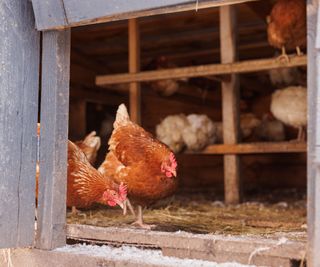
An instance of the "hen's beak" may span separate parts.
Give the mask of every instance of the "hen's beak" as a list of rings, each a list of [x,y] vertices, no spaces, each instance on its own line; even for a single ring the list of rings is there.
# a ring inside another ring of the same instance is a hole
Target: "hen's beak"
[[[177,175],[176,170],[173,170],[172,173],[175,178]]]
[[[119,200],[115,200],[115,201],[117,204],[118,205],[123,209],[127,208],[126,207],[126,205],[124,204],[125,203]]]

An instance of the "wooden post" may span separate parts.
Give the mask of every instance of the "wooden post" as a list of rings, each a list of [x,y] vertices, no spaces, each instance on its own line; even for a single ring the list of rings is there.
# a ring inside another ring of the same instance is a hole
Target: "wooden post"
[[[140,42],[139,25],[137,19],[130,19],[129,22],[129,73],[136,73],[140,71]],[[141,96],[140,83],[136,82],[132,82],[130,85],[130,114],[131,120],[139,124],[141,123]]]
[[[237,74],[232,74],[230,81],[224,81],[221,83],[222,89],[222,101],[223,131],[224,144],[236,144],[239,140],[239,80]],[[222,6],[220,9],[220,36],[221,58],[221,63],[231,63],[237,60],[236,45],[236,21],[235,6]],[[239,203],[241,198],[240,187],[240,160],[238,155],[224,155],[224,171],[225,203],[232,204]]]
[[[9,248],[23,246],[31,246],[34,241],[35,192],[35,183],[37,140],[38,97],[39,87],[40,34],[35,29],[33,11],[30,1],[12,0],[2,0],[0,4],[1,21],[0,26],[1,49],[0,56],[0,180],[0,248]]]
[[[307,189],[308,217],[308,257],[307,259],[308,267],[316,267],[320,266],[320,123],[320,72],[320,29],[316,26],[320,24],[319,17],[320,13],[318,0],[307,0],[307,22],[308,34],[307,38],[308,62],[307,74],[308,80],[307,82],[308,86],[308,167],[307,175],[308,177]]]
[[[38,209],[37,247],[43,249],[52,249],[66,244],[66,197],[67,175],[67,151],[68,129],[69,86],[70,41],[70,30],[64,30],[62,31],[49,31],[43,33],[42,77],[41,106],[40,154],[40,169],[39,186]]]

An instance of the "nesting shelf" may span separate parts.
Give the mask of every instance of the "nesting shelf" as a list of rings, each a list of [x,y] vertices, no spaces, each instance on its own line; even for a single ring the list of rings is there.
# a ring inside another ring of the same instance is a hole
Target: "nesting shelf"
[[[281,153],[304,153],[307,151],[307,147],[306,143],[288,142],[261,142],[257,143],[222,144],[208,146],[206,149],[200,152],[196,152],[194,153],[209,154],[222,154],[220,155],[229,154],[248,154]],[[192,153],[191,151],[187,153]]]
[[[289,56],[289,62],[280,62],[275,58],[248,60],[239,62],[220,64],[213,64],[197,66],[175,68],[162,70],[146,71],[135,73],[130,73],[106,75],[102,75],[96,76],[96,86],[105,86],[113,84],[117,84],[135,82],[144,82],[165,79],[173,79],[220,75],[226,75],[262,71],[286,67],[307,66],[307,55],[302,56]]]

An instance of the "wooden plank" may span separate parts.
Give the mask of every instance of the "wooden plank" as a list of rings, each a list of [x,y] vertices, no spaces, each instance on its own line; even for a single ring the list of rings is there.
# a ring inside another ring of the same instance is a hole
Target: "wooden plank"
[[[231,144],[226,144],[210,145],[204,150],[198,153],[205,154],[254,154],[277,153],[304,153],[307,151],[306,147],[306,143],[281,142],[266,142],[264,143],[253,143]],[[195,153],[197,152],[192,152]]]
[[[1,64],[0,71],[0,164],[0,248],[5,248],[32,245],[34,240],[35,190],[35,180],[37,140],[37,133],[36,133],[38,110],[39,72],[40,42],[40,35],[34,28],[34,20],[32,8],[30,1],[10,0],[0,1],[0,12],[1,18],[0,29],[1,43],[0,60]]]
[[[224,81],[221,83],[222,93],[222,110],[223,132],[223,139],[225,144],[238,144],[240,132],[239,103],[240,99],[239,94],[239,78],[236,74],[232,74],[229,81]],[[236,40],[236,9],[232,6],[224,6],[220,8],[220,35],[221,57],[221,63],[231,63],[237,61]],[[241,202],[240,160],[239,155],[224,155],[224,196],[226,204],[233,204]]]
[[[147,250],[145,256],[142,260],[141,254],[134,255],[126,253],[121,253],[122,255],[118,257],[114,255],[119,251],[115,248],[112,249],[116,250],[112,253],[106,252],[106,248],[98,247],[93,248],[92,246],[85,248],[85,246],[69,246],[65,249],[53,250],[48,251],[35,249],[16,249],[9,252],[0,250],[0,266],[9,266],[48,267],[62,267],[67,266],[86,267],[90,266],[109,267],[109,266],[116,267],[175,267],[179,264],[178,266],[188,266],[188,262],[181,260],[177,260],[170,264],[164,256],[157,257],[158,251],[150,251],[155,253],[156,259],[150,256]],[[203,266],[202,262],[194,261],[195,266]]]
[[[67,26],[68,24],[64,8],[63,1],[63,0],[46,1],[40,0],[32,0],[33,8],[35,16],[36,24],[36,26],[38,30],[42,30],[50,28],[63,28]]]
[[[47,4],[48,1],[37,0],[33,0],[34,4],[37,9],[36,11],[38,30],[42,30],[59,29],[67,27],[71,27],[96,23],[100,23],[114,21],[143,17],[162,14],[172,13],[226,5],[248,2],[257,0],[201,0],[197,1],[191,0],[157,0],[139,1],[137,0],[129,2],[125,0],[93,0],[89,1],[85,0],[61,0],[65,9],[67,19],[67,23],[61,19],[63,18],[60,3],[51,3]],[[50,8],[54,8],[55,12],[51,11]],[[50,16],[53,16],[53,20]],[[54,2],[58,1],[50,1]]]
[[[268,257],[272,259],[277,259],[279,264],[283,259],[298,260],[303,259],[305,252],[305,245],[303,242],[295,241],[284,238],[285,242],[279,242],[279,237],[268,237],[270,238],[239,236],[237,237],[212,234],[202,235],[183,232],[175,233],[152,231],[146,231],[138,229],[134,229],[109,227],[108,228],[83,225],[67,225],[67,235],[69,239],[88,241],[93,241],[102,244],[124,245],[139,246],[147,248],[161,248],[164,254],[171,253],[172,257],[172,250],[176,250],[175,257],[179,256],[218,262],[237,262],[247,264],[251,254],[251,264],[267,266],[281,266],[279,265],[270,265],[263,261]],[[259,250],[259,254],[253,252],[262,247],[267,249]],[[179,255],[179,251],[184,253]]]
[[[101,86],[112,84],[116,84],[134,82],[142,82],[166,79],[173,79],[189,77],[197,77],[215,75],[236,74],[270,70],[271,69],[276,69],[286,67],[306,66],[307,62],[307,56],[291,56],[289,63],[282,63],[275,60],[275,58],[266,59],[250,60],[232,63],[212,64],[197,66],[177,68],[166,70],[146,71],[135,74],[130,74],[126,73],[122,74],[104,75],[98,75],[96,78],[96,85]]]
[[[316,38],[319,37],[319,27],[317,30],[317,19],[320,23],[319,14],[320,14],[319,10],[320,6],[317,0],[307,0],[307,33],[308,65],[307,72],[308,82],[307,80],[308,88],[308,161],[307,172],[308,176],[307,189],[308,217],[307,215],[308,227],[308,266],[315,267],[320,265],[320,152],[319,148],[320,142],[319,133],[320,107],[319,103],[320,99],[319,89],[320,61],[320,47],[316,48]]]
[[[138,20],[136,19],[130,19],[128,28],[129,32],[129,73],[136,73],[140,71],[140,34]],[[130,116],[131,120],[139,124],[141,123],[141,95],[140,84],[137,82],[131,82],[129,86],[129,90]]]
[[[51,249],[65,244],[66,195],[67,175],[67,151],[68,129],[69,89],[70,40],[70,30],[60,31],[43,32],[42,76],[41,107],[40,159],[40,170],[39,187],[38,210],[37,247],[43,249]]]

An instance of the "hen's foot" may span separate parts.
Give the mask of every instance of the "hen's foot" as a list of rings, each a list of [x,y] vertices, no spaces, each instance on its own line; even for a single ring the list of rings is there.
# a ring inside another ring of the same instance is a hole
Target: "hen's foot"
[[[134,222],[133,221],[132,225],[143,229],[150,230],[154,229],[156,226],[157,225],[150,224],[146,224],[138,220]]]
[[[142,208],[139,204],[138,206],[138,210],[137,219],[134,223],[131,224],[133,225],[141,228],[144,229],[150,230],[156,227],[156,225],[145,224],[143,218],[143,213]]]
[[[279,56],[278,56],[276,60],[280,63],[286,64],[284,63],[289,63],[290,61],[289,57],[286,53],[285,47],[282,47],[282,54]]]
[[[77,216],[81,216],[85,219],[87,219],[87,215],[86,214],[81,212],[73,206],[71,212],[71,216],[73,217]]]

